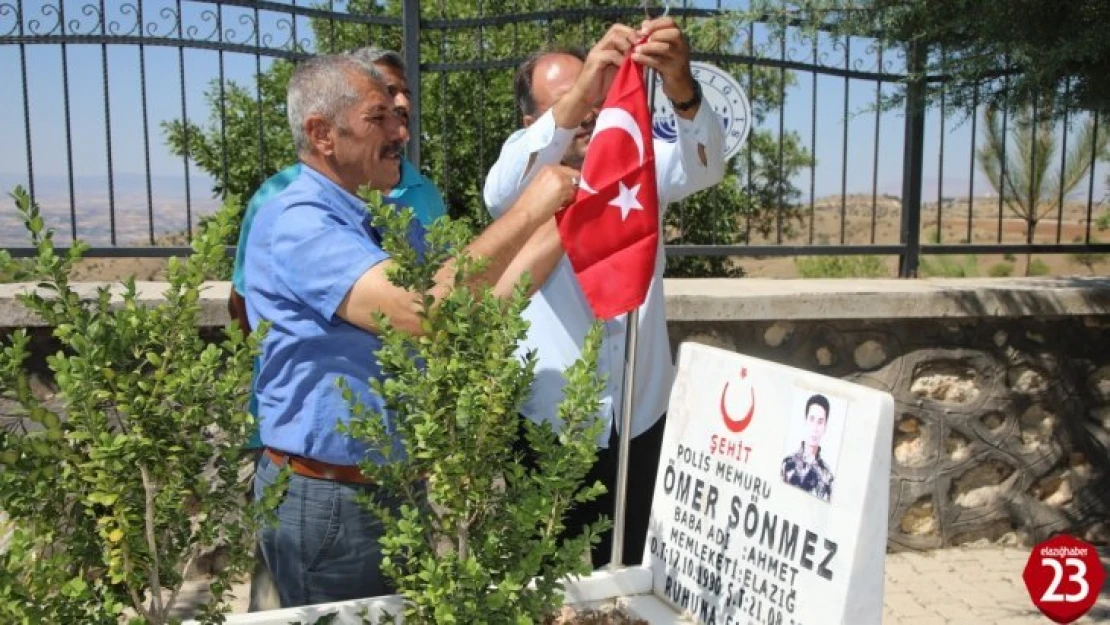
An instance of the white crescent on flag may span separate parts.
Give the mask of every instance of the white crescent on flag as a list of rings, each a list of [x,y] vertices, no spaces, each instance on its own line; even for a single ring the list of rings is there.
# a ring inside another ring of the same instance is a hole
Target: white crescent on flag
[[[640,129],[632,115],[622,108],[612,107],[603,109],[598,115],[592,135],[591,140],[604,130],[613,129],[621,130],[630,135],[638,150],[639,160],[638,165],[642,165],[644,161],[644,139]],[[587,182],[584,177],[580,179],[579,188],[591,194],[598,193]]]

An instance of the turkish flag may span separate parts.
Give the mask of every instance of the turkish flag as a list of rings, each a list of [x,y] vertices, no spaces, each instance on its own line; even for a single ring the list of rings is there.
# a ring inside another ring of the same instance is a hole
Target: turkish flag
[[[595,317],[608,319],[630,311],[644,303],[654,272],[659,236],[659,211],[650,113],[640,67],[628,57],[620,66],[596,121],[581,173],[581,180],[575,202],[555,215],[563,246]]]

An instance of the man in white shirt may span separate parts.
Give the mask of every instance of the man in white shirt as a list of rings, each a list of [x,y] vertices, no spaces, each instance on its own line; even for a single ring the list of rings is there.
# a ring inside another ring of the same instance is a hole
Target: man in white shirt
[[[688,44],[672,18],[644,21],[639,30],[620,24],[614,25],[584,58],[572,52],[544,52],[528,58],[518,70],[514,87],[524,127],[510,135],[484,184],[484,200],[495,219],[511,206],[536,172],[545,165],[559,163],[580,169],[596,117],[617,68],[627,56],[657,72],[664,92],[676,110],[678,137],[676,143],[654,142],[661,220],[665,206],[720,182],[724,174],[724,127],[708,105],[702,106],[700,89],[690,70]],[[553,219],[535,233],[519,256],[531,255],[532,281],[543,284],[524,313],[532,325],[522,350],[535,350],[538,359],[532,393],[522,411],[526,418],[558,426],[557,408],[563,397],[564,371],[580,357],[584,338],[595,318],[563,253]],[[666,324],[663,291],[664,253],[661,236],[655,271],[646,301],[641,307],[633,406],[628,493],[623,564],[641,562],[669,395],[674,373]],[[600,455],[586,483],[601,480],[609,490],[605,497],[572,511],[567,521],[569,535],[577,535],[585,525],[613,512],[619,445],[624,352],[626,315],[606,322],[598,371],[609,379],[602,395],[600,418],[608,425],[598,442]],[[611,532],[606,532],[591,552],[595,568],[610,561]]]

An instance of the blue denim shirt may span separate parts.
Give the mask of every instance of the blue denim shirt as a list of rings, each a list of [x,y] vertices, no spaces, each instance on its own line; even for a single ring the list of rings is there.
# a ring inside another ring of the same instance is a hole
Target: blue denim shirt
[[[431,180],[426,177],[407,159],[401,159],[401,175],[398,183],[385,198],[392,203],[411,208],[417,219],[426,227],[440,217],[446,214],[445,202],[440,191]],[[246,244],[253,221],[258,209],[293,182],[300,174],[302,165],[297,163],[281,170],[266,180],[250,198],[241,221],[240,234],[234,262],[232,279],[233,287],[240,295],[245,293],[244,271]]]
[[[386,199],[396,205],[412,208],[417,219],[425,226],[429,226],[433,221],[446,214],[446,207],[441,193],[431,180],[426,177],[407,159],[402,158],[400,179],[396,187],[392,189]],[[246,291],[244,273],[247,242],[258,209],[287,187],[300,176],[302,165],[297,163],[281,170],[266,180],[250,198],[241,221],[240,232],[233,267],[232,283],[235,291],[243,296]],[[254,362],[248,410],[252,416],[258,417],[258,404],[254,389],[260,364],[257,357]],[[262,446],[257,427],[248,444],[247,449],[256,449]]]
[[[381,237],[371,226],[364,202],[306,165],[296,180],[257,211],[247,241],[244,269],[248,318],[253,328],[265,320],[272,324],[263,342],[256,384],[261,440],[265,446],[292,454],[340,465],[352,465],[368,457],[380,463],[383,457],[338,431],[338,424],[349,421],[350,408],[336,382],[342,377],[368,410],[385,414],[383,401],[370,389],[370,379],[384,378],[374,354],[382,345],[380,338],[337,317],[336,309],[358,279],[373,266],[389,258],[380,246]],[[423,228],[413,219],[408,239],[417,250],[423,252]],[[385,415],[387,431],[394,431],[389,415]],[[395,455],[401,451],[395,440]]]

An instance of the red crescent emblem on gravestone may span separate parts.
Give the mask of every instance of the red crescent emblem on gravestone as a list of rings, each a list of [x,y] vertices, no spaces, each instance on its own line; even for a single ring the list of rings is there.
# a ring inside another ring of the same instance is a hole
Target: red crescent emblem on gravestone
[[[729,385],[728,381],[721,392],[720,403],[720,409],[722,418],[727,428],[734,433],[739,433],[748,427],[754,415],[755,407],[755,399],[754,388],[749,383],[750,401],[748,409],[744,417],[738,420],[732,418],[729,413],[726,398]],[[745,381],[747,377],[747,371],[745,367],[740,370],[740,378]]]

